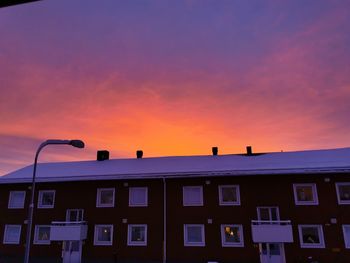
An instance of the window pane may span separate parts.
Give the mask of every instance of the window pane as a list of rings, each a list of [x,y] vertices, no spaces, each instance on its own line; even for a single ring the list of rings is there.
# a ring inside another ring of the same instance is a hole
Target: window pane
[[[145,205],[146,203],[147,198],[146,197],[147,193],[147,189],[145,188],[130,188],[131,193],[130,196],[130,204],[133,205]]]
[[[316,227],[302,227],[302,233],[303,243],[308,244],[319,244],[320,242],[318,228]]]
[[[80,242],[78,241],[71,241],[71,250],[72,252],[76,252],[80,250]]]
[[[348,248],[350,248],[350,226],[344,226],[344,232],[345,238],[344,236],[345,240],[346,246]]]
[[[202,195],[201,188],[199,187],[187,187],[185,188],[184,189],[184,203],[187,204],[200,204],[202,203],[201,199],[201,193]]]
[[[266,221],[270,220],[270,218],[269,209],[267,208],[259,208],[260,216],[260,220],[266,220]]]
[[[188,226],[187,229],[187,241],[190,242],[203,242],[202,237],[202,227],[200,226]]]
[[[111,240],[111,228],[109,227],[98,227],[98,241],[103,241],[110,242]]]
[[[69,210],[69,221],[78,221],[77,218],[78,220],[78,215],[77,210]]]
[[[64,251],[68,252],[69,250],[70,252],[70,241],[65,241],[64,244]]]
[[[280,255],[280,244],[272,243],[270,243],[269,246],[270,251],[270,255]]]
[[[271,220],[278,220],[277,208],[273,208],[275,207],[271,208],[270,207],[271,215]]]
[[[222,192],[222,201],[225,202],[237,202],[237,194],[236,187],[223,187],[221,188]]]
[[[24,207],[24,204],[25,192],[11,192],[10,195],[10,203],[9,207],[14,208],[20,208]]]
[[[20,238],[20,226],[7,226],[6,229],[5,238],[5,242],[12,243],[18,243]]]
[[[50,239],[50,227],[39,227],[38,231],[38,235],[37,239],[40,241],[49,241]]]
[[[133,226],[131,229],[131,241],[134,242],[144,242],[145,240],[145,227],[141,226]]]
[[[78,221],[83,221],[83,211],[85,210],[82,209],[78,210],[77,222]]]
[[[80,250],[80,242],[78,241],[65,241],[64,244],[64,249],[65,251],[70,253],[72,252],[76,252]]]
[[[41,205],[46,206],[52,206],[53,204],[54,196],[54,192],[46,192],[42,193]]]
[[[235,226],[233,227],[229,226],[225,226],[224,229],[225,239],[225,243],[240,243],[240,231],[239,227]]]
[[[113,204],[113,200],[114,192],[113,190],[101,190],[100,195],[100,203],[103,204]]]
[[[296,187],[297,197],[298,201],[314,201],[313,194],[313,190],[312,186],[298,186]]]
[[[350,201],[350,185],[339,185],[339,190],[340,200],[345,201]]]

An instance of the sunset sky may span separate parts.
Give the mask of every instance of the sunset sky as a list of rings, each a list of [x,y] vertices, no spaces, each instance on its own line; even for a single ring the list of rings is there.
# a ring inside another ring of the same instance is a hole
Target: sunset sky
[[[94,160],[98,149],[110,150],[111,158],[135,157],[135,150],[142,149],[145,157],[176,155],[209,155],[212,146],[219,146],[219,153],[243,153],[246,145],[252,145],[254,151],[263,152],[350,147],[350,0],[288,0],[209,0],[46,0],[37,2],[0,9],[0,175],[32,163],[37,146],[46,139],[83,139],[87,146],[83,150],[65,146],[50,146],[41,153],[40,161]]]

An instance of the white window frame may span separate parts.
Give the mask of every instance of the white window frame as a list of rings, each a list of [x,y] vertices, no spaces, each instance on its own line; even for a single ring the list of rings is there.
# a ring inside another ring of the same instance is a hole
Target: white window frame
[[[130,246],[147,246],[147,234],[148,236],[147,228],[147,224],[129,224],[128,226],[128,230],[127,245]],[[145,229],[145,241],[132,241],[132,228],[134,227],[144,227]]]
[[[115,206],[115,188],[98,188],[97,190],[96,203],[96,207],[100,208],[113,207]],[[113,200],[112,204],[101,204],[101,193],[102,191],[106,191],[107,190],[112,190],[113,192]]]
[[[319,204],[318,199],[317,187],[315,183],[295,183],[297,184],[293,184],[293,189],[294,195],[295,205],[317,205]],[[298,201],[297,194],[297,187],[300,187],[301,185],[301,187],[306,186],[310,187],[311,185],[313,197],[314,200],[312,201]]]
[[[183,206],[203,206],[203,186],[198,186],[199,185],[195,186],[183,186]],[[185,200],[185,190],[191,188],[199,188],[200,190],[200,199],[198,203],[189,203],[189,202]]]
[[[38,196],[38,208],[43,209],[50,209],[54,208],[55,202],[55,195],[56,191],[54,190],[40,190]],[[43,194],[45,194],[46,193],[53,193],[53,204],[51,205],[43,205],[42,202]]]
[[[239,185],[220,185],[218,186],[219,194],[219,205],[222,206],[239,206],[240,204],[240,190]],[[224,188],[234,188],[236,189],[236,193],[237,201],[232,201],[234,202],[228,201],[223,201],[223,197],[222,190]]]
[[[298,227],[300,246],[302,248],[325,248],[325,243],[323,229],[322,225],[310,225],[307,224],[303,225],[298,225]],[[302,230],[303,227],[314,227],[318,229],[318,233],[320,242],[319,244],[315,244],[303,243],[303,239]]]
[[[21,231],[22,227],[21,225],[11,224],[6,224],[4,229],[3,244],[20,244],[21,235]],[[9,228],[11,227],[18,227],[19,229],[19,231],[18,240],[13,242],[6,241],[6,237],[8,229]]]
[[[8,209],[23,209],[25,204],[26,192],[27,191],[11,191],[9,194]],[[11,205],[11,201],[13,197],[12,195],[17,193],[22,193],[24,194],[23,198],[23,202],[22,205],[17,207],[18,206],[13,206]]]
[[[350,249],[350,235],[347,239],[345,229],[348,228],[350,229],[350,224],[346,224],[342,226],[343,231],[343,235],[344,239],[345,248]]]
[[[49,227],[50,229],[51,225],[35,225],[34,237],[33,244],[40,245],[50,245],[51,243],[50,238],[49,236],[49,240],[40,240],[38,239],[39,235],[39,229],[42,227]]]
[[[94,228],[94,246],[112,246],[113,244],[113,239],[114,231],[113,233],[114,227],[112,224],[96,224]],[[98,229],[101,227],[106,227],[110,228],[111,241],[99,241],[98,238]]]
[[[205,247],[205,228],[204,224],[184,224],[184,246],[186,247],[190,247],[194,246],[199,247]],[[202,242],[189,242],[188,239],[188,228],[193,226],[200,227],[201,227]]]
[[[129,207],[147,207],[148,205],[148,187],[129,187]],[[145,202],[141,204],[133,204],[132,202],[132,198],[133,190],[141,190],[139,189],[145,190]]]
[[[244,247],[244,241],[243,230],[243,226],[240,224],[221,224],[220,228],[221,232],[221,241],[222,247]],[[236,243],[229,242],[225,242],[225,227],[237,227],[239,228],[240,238],[240,242],[234,242]]]
[[[345,185],[350,185],[350,182],[338,182],[334,185],[336,186],[336,190],[338,203],[340,205],[350,205],[350,200],[341,200],[340,197],[340,192],[338,186]]]

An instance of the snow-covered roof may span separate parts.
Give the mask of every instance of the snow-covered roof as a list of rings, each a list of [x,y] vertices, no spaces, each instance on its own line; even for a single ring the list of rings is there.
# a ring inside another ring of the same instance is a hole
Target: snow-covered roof
[[[114,159],[102,161],[82,161],[76,162],[42,163],[38,164],[36,177],[38,182],[78,181],[91,180],[126,179],[170,177],[204,176],[227,175],[248,175],[271,174],[339,173],[350,172],[350,148],[342,148],[338,149],[301,151],[293,152],[277,152],[251,156],[231,154],[232,155],[204,156],[155,157],[154,158],[130,159]],[[33,170],[33,166],[31,165],[0,177],[0,183],[17,183],[30,182],[32,177]]]

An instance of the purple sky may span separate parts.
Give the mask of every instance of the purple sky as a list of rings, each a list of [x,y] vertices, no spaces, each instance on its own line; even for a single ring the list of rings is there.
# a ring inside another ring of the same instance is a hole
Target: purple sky
[[[94,159],[97,148],[110,150],[112,158],[131,157],[137,149],[143,149],[146,156],[209,154],[211,146],[218,146],[221,153],[242,153],[246,145],[252,145],[254,150],[262,152],[344,147],[350,146],[350,9],[350,1],[320,0],[261,1],[149,0],[120,1],[114,0],[46,0],[0,9],[0,149],[0,175],[32,163],[37,146],[43,141],[52,138],[82,138],[88,147],[82,150],[59,147],[48,148],[41,155],[40,161],[61,161]]]

